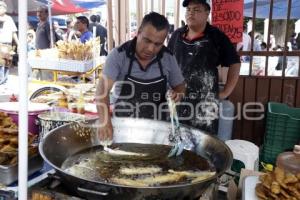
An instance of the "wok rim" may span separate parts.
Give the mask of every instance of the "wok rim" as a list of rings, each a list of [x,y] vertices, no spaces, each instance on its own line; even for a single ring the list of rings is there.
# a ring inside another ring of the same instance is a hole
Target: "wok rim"
[[[206,132],[201,130],[202,133],[217,140],[223,144],[229,154],[228,163],[227,167],[222,170],[221,170],[211,177],[198,182],[192,183],[181,184],[162,186],[150,186],[146,187],[136,186],[130,186],[101,181],[96,181],[90,180],[76,176],[73,175],[68,173],[61,169],[61,167],[58,167],[51,162],[49,160],[45,155],[43,149],[43,145],[47,137],[51,137],[49,136],[58,129],[61,129],[67,126],[71,126],[70,125],[72,122],[65,124],[52,130],[47,134],[42,139],[39,144],[39,151],[41,155],[41,156],[47,163],[61,174],[70,176],[70,177],[91,183],[104,185],[110,187],[130,188],[143,189],[174,189],[178,188],[195,186],[202,183],[210,182],[216,180],[217,180],[218,177],[222,175],[229,169],[232,164],[233,160],[233,156],[232,152],[225,142],[219,139],[214,135],[210,135]],[[193,127],[186,125],[182,124],[181,126],[191,129],[193,129],[200,130]],[[170,124],[168,122],[164,121],[158,121],[166,124]],[[122,117],[114,117],[114,119],[122,119]],[[153,122],[153,120],[147,119],[143,119],[141,120],[145,120]],[[142,143],[131,143],[134,144],[144,144]],[[130,119],[131,118],[126,118],[126,119]],[[121,144],[123,143],[119,143],[117,144]],[[168,145],[166,146],[170,146],[172,145]]]

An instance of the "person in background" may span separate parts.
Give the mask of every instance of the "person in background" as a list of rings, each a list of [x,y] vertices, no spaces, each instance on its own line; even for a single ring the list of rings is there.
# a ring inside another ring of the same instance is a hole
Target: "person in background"
[[[64,31],[61,29],[60,29],[58,21],[53,21],[53,28],[56,34],[57,40],[63,40]]]
[[[28,31],[27,34],[27,51],[35,50],[35,33],[31,31]]]
[[[67,21],[67,30],[64,36],[64,40],[69,42],[73,40],[77,40],[79,39],[76,34],[76,30],[74,29],[75,23],[75,22],[71,20],[72,21]]]
[[[254,38],[253,51],[261,51],[260,41],[259,40],[260,36],[261,35],[257,34],[255,36],[254,34]],[[250,31],[248,34],[250,37],[251,39],[253,32],[254,31]],[[250,48],[251,50],[251,45]]]
[[[270,40],[269,49],[272,50],[276,51],[277,49],[276,40],[274,35],[272,34],[270,34]]]
[[[48,21],[48,8],[45,6],[40,6],[37,10],[37,15],[39,22],[36,31],[36,39],[35,43],[36,45],[36,49],[46,49],[51,47],[51,42],[50,25]],[[54,44],[57,40],[58,39],[54,36],[56,35],[53,29],[53,40]]]
[[[114,84],[117,83],[114,90],[116,98],[114,111],[114,115],[120,117],[126,117],[147,118],[157,120],[163,120],[164,111],[160,107],[166,104],[166,94],[169,89],[172,99],[176,102],[180,101],[185,90],[185,82],[175,58],[169,50],[164,46],[164,42],[167,36],[169,28],[169,24],[167,20],[164,16],[154,12],[145,15],[139,28],[137,36],[132,40],[126,42],[119,47],[112,50],[108,56],[103,71],[102,76],[97,87],[96,98],[98,113],[100,122],[99,135],[101,141],[105,141],[112,140],[113,136],[113,131],[110,114],[107,112],[109,107],[110,101],[109,94]]]
[[[262,42],[260,46],[261,46],[261,51],[266,51],[267,50],[267,46],[266,42]]]
[[[298,44],[297,46],[296,35],[297,35],[294,31],[291,36],[289,41],[291,45],[291,49],[294,50],[298,50]]]
[[[100,52],[100,56],[105,56],[107,55],[107,51],[105,45],[106,47],[107,35],[107,29],[103,26],[100,23],[101,19],[100,15],[92,15],[90,18],[91,23],[90,24],[89,29],[92,33],[93,31],[93,27],[96,27],[96,37],[100,37],[100,44],[101,48]]]
[[[48,19],[48,7],[44,6],[40,6],[37,10],[37,17],[39,21],[36,31],[35,49],[38,50],[47,49],[52,47],[57,40],[58,42],[58,38],[57,38],[54,30],[52,30],[52,35],[50,25]],[[41,70],[33,70],[32,74],[31,74],[33,78],[41,80],[53,80],[53,74],[51,71]],[[51,37],[53,38],[51,41]],[[53,44],[50,43],[53,42]]]
[[[93,35],[92,32],[90,32],[88,28],[89,28],[89,21],[87,17],[83,16],[80,16],[76,18],[77,20],[75,24],[75,29],[79,31],[81,33],[80,38],[80,42],[83,43],[84,43],[89,40],[92,39]]]
[[[183,0],[183,7],[186,7],[186,13],[185,15],[187,26],[177,29],[173,34],[168,45],[169,49],[173,52],[182,71],[187,85],[186,93],[181,105],[178,106],[178,114],[181,122],[212,134],[218,134],[219,101],[225,99],[231,94],[237,83],[239,77],[240,63],[240,59],[233,45],[225,34],[217,28],[211,25],[207,22],[210,12],[210,5],[204,0]],[[219,91],[218,78],[218,65],[225,67],[229,67],[226,83],[223,90]]]
[[[243,33],[242,38],[242,42],[239,42],[237,45],[237,51],[250,51],[251,47],[251,38],[247,33],[247,24],[244,24],[243,27],[244,32]],[[249,60],[249,56],[242,56],[241,58],[242,62],[248,62]]]
[[[296,41],[298,49],[300,50],[300,32],[299,32],[296,38]]]
[[[1,1],[0,2],[0,45],[2,45],[7,46],[7,47],[12,49],[12,41],[13,43],[13,39],[17,46],[19,42],[17,34],[17,28],[13,20],[10,16],[6,15],[7,9],[7,5],[5,2]],[[7,78],[8,78],[9,70],[5,63],[8,63],[6,62],[2,63],[0,63],[0,85],[6,82]]]

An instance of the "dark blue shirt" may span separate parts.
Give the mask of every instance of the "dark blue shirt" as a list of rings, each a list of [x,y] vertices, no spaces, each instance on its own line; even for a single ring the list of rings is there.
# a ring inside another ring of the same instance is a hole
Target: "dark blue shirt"
[[[92,38],[93,36],[92,32],[88,31],[87,31],[83,33],[80,38],[80,42],[83,43],[84,43]]]

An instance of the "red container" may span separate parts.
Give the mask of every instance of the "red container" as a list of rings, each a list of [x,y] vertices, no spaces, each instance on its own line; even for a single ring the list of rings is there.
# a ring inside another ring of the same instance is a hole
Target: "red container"
[[[39,132],[39,128],[37,124],[37,116],[42,113],[51,109],[48,105],[39,103],[29,103],[28,108],[28,129],[31,134],[38,134]],[[19,107],[19,103],[17,102],[3,102],[5,103],[0,103],[0,112],[2,112],[6,113],[12,118],[13,122],[15,122],[18,126],[18,116],[19,110],[18,112]]]

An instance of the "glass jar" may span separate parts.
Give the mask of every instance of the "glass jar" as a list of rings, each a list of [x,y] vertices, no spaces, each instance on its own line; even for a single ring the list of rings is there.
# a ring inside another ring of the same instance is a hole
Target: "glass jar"
[[[277,167],[279,167],[283,169],[287,172],[294,173],[292,174],[296,174],[300,173],[300,145],[295,145],[294,148],[293,152],[285,152],[278,155],[276,163]]]

